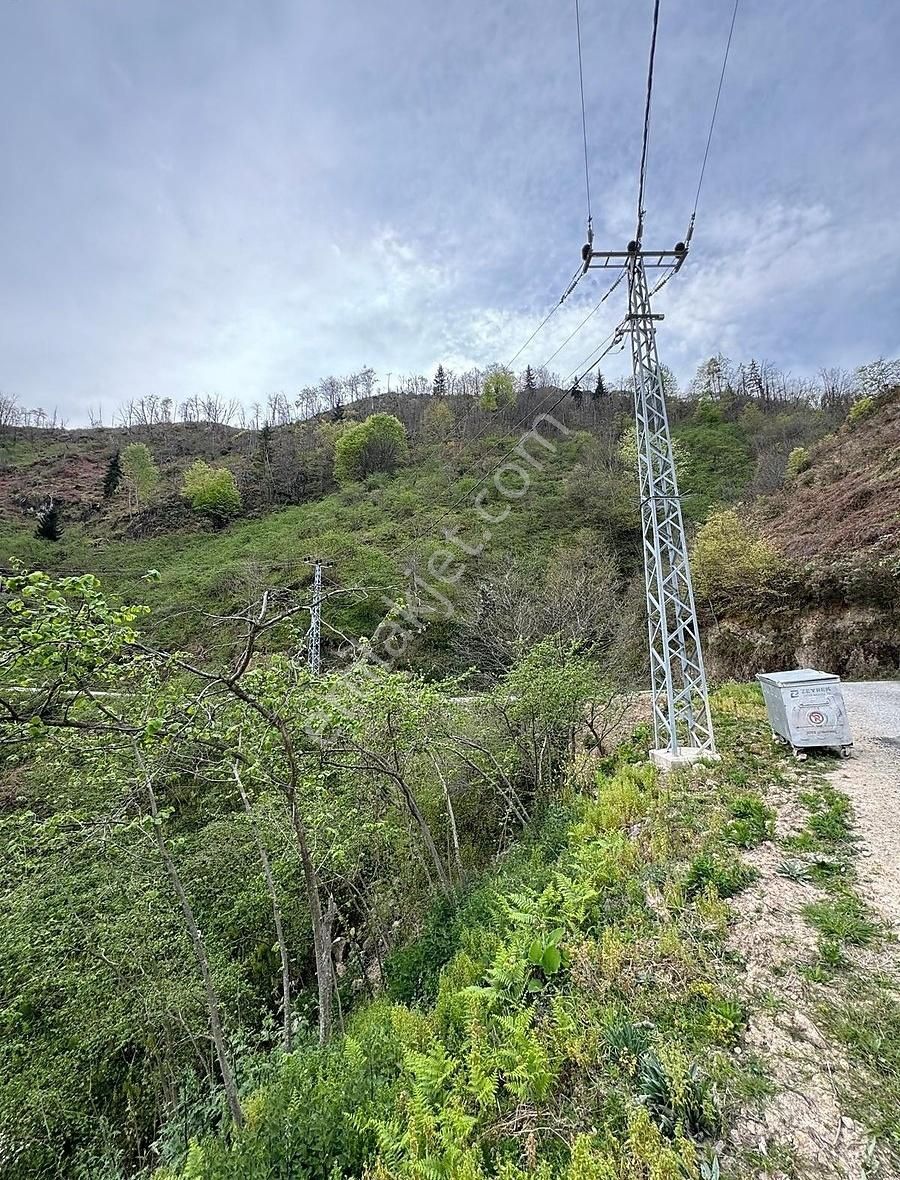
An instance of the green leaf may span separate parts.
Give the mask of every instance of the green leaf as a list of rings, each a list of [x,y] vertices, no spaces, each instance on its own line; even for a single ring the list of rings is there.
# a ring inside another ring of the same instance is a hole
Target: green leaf
[[[559,970],[561,963],[561,955],[559,949],[555,946],[551,944],[546,947],[543,953],[541,964],[543,968],[548,974],[552,974]]]
[[[544,953],[544,947],[542,943],[539,939],[535,939],[529,948],[528,955],[530,962],[536,965],[541,964]]]

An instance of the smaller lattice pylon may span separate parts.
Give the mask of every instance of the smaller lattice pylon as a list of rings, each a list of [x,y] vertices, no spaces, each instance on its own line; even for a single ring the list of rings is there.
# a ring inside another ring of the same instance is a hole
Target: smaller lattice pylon
[[[310,625],[307,638],[307,663],[310,674],[317,677],[321,670],[321,619],[322,593],[322,569],[334,563],[317,557],[307,556],[304,561],[313,566],[313,579],[312,596],[310,606]]]

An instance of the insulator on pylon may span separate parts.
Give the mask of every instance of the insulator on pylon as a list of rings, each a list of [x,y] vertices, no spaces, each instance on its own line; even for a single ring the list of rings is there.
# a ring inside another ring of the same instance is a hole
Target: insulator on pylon
[[[638,244],[636,240],[631,240],[628,244],[627,249],[628,253],[636,253],[638,249]]]

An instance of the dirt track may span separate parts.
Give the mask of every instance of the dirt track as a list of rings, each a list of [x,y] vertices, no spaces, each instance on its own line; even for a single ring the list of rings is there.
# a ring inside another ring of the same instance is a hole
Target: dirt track
[[[848,761],[839,763],[833,775],[835,785],[847,794],[853,805],[861,844],[858,871],[867,900],[900,934],[900,681],[844,683],[844,696],[854,742],[854,756]]]
[[[819,1004],[822,993],[813,989],[804,973],[817,957],[816,933],[805,918],[805,907],[828,896],[816,883],[784,873],[784,839],[801,831],[809,813],[801,801],[805,785],[803,773],[787,766],[784,783],[770,793],[768,801],[776,811],[776,838],[750,851],[745,858],[759,873],[757,881],[735,899],[736,924],[730,936],[734,951],[744,959],[746,987],[756,1007],[747,1032],[747,1045],[766,1059],[777,1090],[759,1109],[747,1108],[732,1130],[731,1141],[767,1155],[774,1145],[783,1144],[794,1153],[794,1175],[814,1180],[900,1180],[900,1173],[858,1120],[847,1112],[844,1092],[852,1072],[845,1046],[834,1039],[823,1022]],[[849,762],[835,757],[815,762],[851,800],[860,855],[855,861],[860,887],[872,908],[900,933],[900,682],[845,683],[844,693],[855,748]],[[848,951],[856,969],[894,975],[897,961],[890,947]],[[775,1165],[752,1174],[784,1180],[786,1174]]]

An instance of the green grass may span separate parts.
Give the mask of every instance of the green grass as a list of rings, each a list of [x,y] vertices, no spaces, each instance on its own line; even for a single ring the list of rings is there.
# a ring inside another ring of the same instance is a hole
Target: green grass
[[[804,917],[826,938],[836,943],[857,946],[868,945],[877,933],[878,927],[867,917],[865,908],[853,893],[847,892],[839,896],[807,905],[804,909]]]

